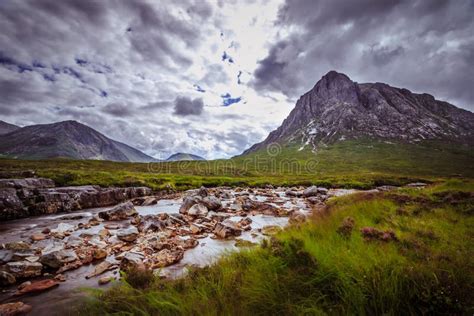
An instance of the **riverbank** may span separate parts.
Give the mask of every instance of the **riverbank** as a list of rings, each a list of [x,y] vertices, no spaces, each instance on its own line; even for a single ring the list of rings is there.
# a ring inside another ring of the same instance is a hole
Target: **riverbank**
[[[474,244],[474,187],[471,181],[452,180],[445,183],[423,189],[405,188],[394,191],[361,193],[339,198],[329,203],[326,211],[314,213],[309,222],[283,231],[260,247],[230,255],[208,268],[192,270],[186,277],[175,280],[165,280],[139,272],[128,275],[127,280],[104,292],[96,293],[96,298],[80,311],[84,315],[102,315],[106,313],[119,313],[172,315],[207,314],[213,315],[282,314],[288,315],[315,314],[473,314],[474,267],[472,263]]]

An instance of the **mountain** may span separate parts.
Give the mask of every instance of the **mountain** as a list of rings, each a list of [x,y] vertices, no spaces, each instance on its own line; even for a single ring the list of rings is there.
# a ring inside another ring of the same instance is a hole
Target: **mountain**
[[[61,157],[75,159],[88,159],[133,162],[145,162],[156,161],[155,159],[134,148],[111,139],[91,128],[75,121],[65,121],[51,124],[32,125],[15,130],[6,135],[0,135],[0,155],[14,158],[27,159],[39,159],[56,158]]]
[[[187,153],[176,153],[167,158],[166,161],[182,161],[201,160],[206,160],[205,158],[195,155]]]
[[[263,142],[254,145],[245,151],[243,155],[264,149],[272,143],[285,144],[298,144],[300,150],[310,147],[315,152],[319,147],[334,143],[341,140],[366,138],[401,141],[410,143],[414,143],[426,140],[439,140],[449,142],[474,144],[474,114],[446,102],[440,101],[428,94],[415,94],[406,89],[392,87],[383,83],[365,83],[361,84],[354,82],[346,75],[335,71],[331,71],[319,80],[312,89],[299,98],[295,107],[279,128],[271,132]]]
[[[8,123],[0,120],[0,135],[6,134],[16,130],[20,128],[19,126]]]

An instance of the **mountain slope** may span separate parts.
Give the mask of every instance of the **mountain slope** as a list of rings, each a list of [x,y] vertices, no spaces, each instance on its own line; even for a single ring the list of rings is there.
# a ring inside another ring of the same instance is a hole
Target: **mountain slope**
[[[8,123],[0,120],[0,135],[6,134],[21,128],[19,126]]]
[[[21,128],[12,132],[7,135],[0,135],[0,154],[10,157],[24,159],[42,159],[62,157],[76,159],[88,159],[103,160],[144,162],[155,161],[155,159],[130,146],[113,140],[91,128],[75,121],[65,121],[51,124],[34,125]]]
[[[167,158],[166,161],[187,161],[198,160],[203,161],[201,160],[206,160],[205,158],[195,155],[187,153],[176,153]]]
[[[299,98],[295,107],[279,128],[271,133],[263,142],[254,145],[242,154],[246,154],[264,149],[272,143],[284,144],[289,143],[299,144],[301,150],[308,146],[314,150],[319,147],[341,140],[349,139],[370,138],[401,141],[414,143],[424,140],[438,140],[472,144],[474,136],[474,114],[443,101],[439,101],[429,94],[415,94],[406,89],[395,88],[383,83],[369,83],[359,84],[352,81],[345,75],[331,70],[308,92]]]

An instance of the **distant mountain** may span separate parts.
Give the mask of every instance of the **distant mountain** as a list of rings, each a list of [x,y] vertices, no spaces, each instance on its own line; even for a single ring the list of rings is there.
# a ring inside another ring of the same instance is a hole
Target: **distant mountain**
[[[91,128],[75,121],[66,121],[50,124],[33,125],[17,129],[6,135],[0,135],[0,155],[3,156],[22,159],[43,159],[65,157],[63,158],[80,159],[107,160],[129,162],[146,162],[155,161],[157,160],[134,148],[111,139]]]
[[[0,120],[0,135],[6,134],[16,130],[20,128],[19,126],[8,123]]]
[[[331,70],[308,92],[299,98],[295,107],[279,128],[269,134],[265,140],[244,151],[243,155],[264,149],[272,143],[298,145],[301,150],[309,148],[315,152],[319,147],[348,139],[361,139],[365,138],[383,140],[393,140],[414,143],[426,140],[439,140],[452,143],[474,144],[474,114],[443,101],[439,101],[429,94],[419,94],[413,93],[406,89],[396,88],[383,83],[368,83],[358,84],[345,75]]]
[[[205,158],[195,155],[187,153],[176,153],[167,158],[166,161],[183,161],[202,160],[206,160]]]

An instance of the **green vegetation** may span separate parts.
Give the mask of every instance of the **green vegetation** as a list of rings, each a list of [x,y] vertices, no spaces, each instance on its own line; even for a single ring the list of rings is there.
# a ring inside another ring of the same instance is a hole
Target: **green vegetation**
[[[259,247],[241,251],[222,258],[217,264],[203,269],[194,269],[185,277],[175,280],[164,280],[152,277],[149,272],[130,273],[123,282],[104,292],[99,291],[81,310],[81,314],[88,315],[118,314],[123,315],[268,315],[374,314],[379,315],[441,314],[445,315],[460,314],[472,315],[474,311],[474,197],[474,181],[451,180],[442,184],[423,189],[405,189],[384,193],[363,193],[331,200],[326,210],[315,212],[311,221],[303,225],[290,227]],[[379,234],[361,234],[375,229],[379,232],[385,232],[388,238]]]
[[[265,151],[227,160],[171,162],[163,163],[127,163],[104,161],[78,161],[62,159],[50,160],[22,160],[0,159],[0,170],[17,170],[34,169],[40,176],[52,178],[59,185],[74,185],[95,184],[105,186],[120,186],[143,185],[156,189],[171,188],[181,190],[203,185],[208,186],[261,186],[266,184],[283,185],[303,185],[314,184],[337,187],[369,188],[377,185],[388,184],[398,185],[419,180],[432,182],[449,177],[474,177],[474,153],[468,148],[456,145],[425,143],[416,145],[404,143],[393,144],[384,142],[364,141],[344,141],[318,150],[317,154],[312,153],[308,147],[300,151],[298,147],[289,145],[277,148],[277,155],[272,156]]]

